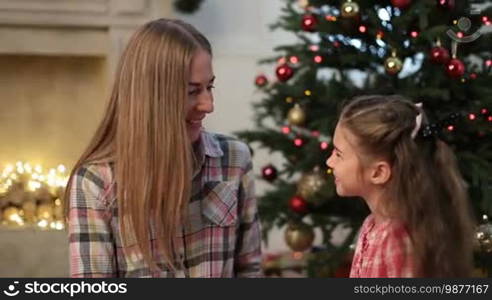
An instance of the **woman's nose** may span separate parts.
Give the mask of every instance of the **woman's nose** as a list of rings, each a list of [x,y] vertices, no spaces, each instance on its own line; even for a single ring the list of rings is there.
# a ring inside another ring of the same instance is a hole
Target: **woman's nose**
[[[214,110],[213,95],[208,91],[203,93],[202,94],[198,102],[197,107],[196,109],[201,112],[208,113],[212,113]]]

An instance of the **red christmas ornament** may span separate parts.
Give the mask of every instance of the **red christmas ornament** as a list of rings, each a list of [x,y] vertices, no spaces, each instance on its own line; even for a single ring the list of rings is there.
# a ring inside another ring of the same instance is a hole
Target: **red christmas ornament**
[[[282,132],[285,134],[289,134],[291,131],[290,127],[287,126],[283,126],[282,128]]]
[[[455,5],[455,0],[436,0],[437,3],[437,7],[444,9],[453,9]]]
[[[367,27],[364,25],[360,25],[358,29],[360,31],[358,32],[365,33],[367,31]]]
[[[262,178],[270,182],[274,181],[277,177],[277,170],[272,164],[268,165],[263,168],[262,169]]]
[[[455,58],[450,61],[449,62],[446,66],[446,71],[448,75],[455,78],[463,76],[463,75],[465,72],[465,67],[464,63],[460,60]]]
[[[314,31],[318,22],[316,17],[314,15],[310,14],[307,14],[302,17],[301,26],[304,31],[308,31],[310,32]]]
[[[293,211],[300,214],[306,213],[308,210],[308,205],[307,203],[302,197],[298,196],[293,196],[289,201],[289,208]]]
[[[439,64],[445,64],[449,62],[450,56],[449,52],[446,48],[438,46],[432,48],[430,54],[430,58],[432,62]]]
[[[470,116],[468,116],[471,121],[472,119],[472,121],[476,119],[476,115],[472,113],[470,114],[468,115]]]
[[[492,25],[492,24],[489,18],[487,17],[489,16],[482,16],[482,18],[481,19],[484,25],[488,26]]]
[[[391,0],[392,5],[400,9],[403,9],[409,6],[412,2],[411,0]]]
[[[314,61],[319,64],[320,63],[323,61],[323,57],[319,55],[318,55],[314,57]]]
[[[255,80],[255,82],[256,86],[261,87],[265,86],[268,82],[268,80],[266,76],[264,75],[258,75]]]
[[[320,146],[321,150],[325,150],[328,149],[329,145],[329,143],[325,141],[324,141],[320,143]]]
[[[334,274],[334,277],[337,278],[349,278],[350,276],[351,264],[349,263],[345,263],[343,264],[337,268]]]
[[[292,77],[294,72],[292,68],[286,64],[281,64],[283,65],[278,66],[276,70],[276,74],[278,79],[283,82],[284,82],[291,78]]]

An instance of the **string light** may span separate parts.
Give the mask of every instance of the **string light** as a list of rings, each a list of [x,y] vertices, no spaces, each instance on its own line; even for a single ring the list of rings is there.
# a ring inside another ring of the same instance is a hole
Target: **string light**
[[[325,17],[326,20],[332,22],[336,22],[337,20],[337,18],[335,16],[329,15]]]
[[[294,144],[296,147],[300,147],[304,145],[304,143],[303,139],[299,138],[295,138],[294,140]]]
[[[296,56],[291,56],[289,60],[292,64],[297,64],[299,62],[299,58]]]
[[[68,181],[68,176],[64,175],[67,170],[65,166],[61,164],[56,167],[51,169],[46,173],[42,173],[43,169],[41,165],[33,165],[27,162],[25,163],[19,161],[14,164],[6,164],[1,173],[0,180],[0,193],[9,193],[10,188],[15,184],[22,183],[20,186],[25,187],[25,192],[34,193],[41,189],[45,189],[40,195],[48,192],[52,198],[60,194],[60,189],[65,187]],[[37,212],[26,213],[29,208],[28,201],[22,203],[22,208],[18,208],[14,206],[9,206],[3,210],[4,221],[1,223],[8,226],[13,225],[18,226],[33,225],[43,229],[48,229],[61,230],[65,227],[60,210],[62,203],[59,198],[54,201],[37,205],[34,203],[32,209]],[[36,213],[38,216],[31,216]]]

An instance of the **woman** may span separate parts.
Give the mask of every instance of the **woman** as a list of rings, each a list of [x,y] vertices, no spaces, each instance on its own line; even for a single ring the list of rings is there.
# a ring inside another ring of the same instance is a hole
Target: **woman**
[[[212,53],[209,41],[192,26],[181,21],[160,19],[145,24],[131,38],[120,60],[108,107],[101,123],[88,147],[74,167],[66,192],[72,277],[256,277],[260,275],[260,231],[254,190],[250,152],[245,144],[224,136],[202,131],[202,119],[213,110],[213,83],[215,78],[211,64]]]

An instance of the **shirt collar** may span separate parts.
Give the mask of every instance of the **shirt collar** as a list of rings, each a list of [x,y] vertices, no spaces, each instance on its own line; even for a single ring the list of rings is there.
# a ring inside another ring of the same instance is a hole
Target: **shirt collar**
[[[198,143],[194,144],[193,147],[194,156],[195,156],[193,176],[194,177],[199,173],[205,161],[205,156],[217,158],[225,155],[220,146],[220,144],[216,137],[212,134],[204,131],[202,131]]]
[[[224,153],[221,148],[219,142],[216,137],[212,134],[205,131],[202,131],[200,137],[199,152],[203,153],[207,156],[212,157],[220,157],[224,155]]]

